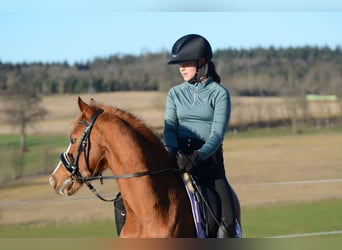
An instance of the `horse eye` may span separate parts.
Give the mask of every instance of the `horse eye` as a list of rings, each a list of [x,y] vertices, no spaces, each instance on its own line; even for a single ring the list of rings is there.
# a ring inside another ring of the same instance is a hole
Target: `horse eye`
[[[71,139],[70,140],[71,144],[75,144],[77,140],[78,139],[73,138]]]

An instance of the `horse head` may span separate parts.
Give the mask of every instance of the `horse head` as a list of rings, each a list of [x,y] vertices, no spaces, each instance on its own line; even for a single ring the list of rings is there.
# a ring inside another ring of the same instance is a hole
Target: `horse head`
[[[95,120],[97,120],[103,111],[103,110],[92,105],[91,104],[95,102],[92,98],[90,105],[86,103],[80,98],[78,98],[78,105],[81,112],[80,116],[76,120],[69,136],[70,143],[65,152],[61,154],[60,160],[49,179],[50,184],[58,195],[72,195],[79,190],[83,183],[82,178],[94,176],[102,172],[105,164],[103,158],[104,155],[99,145],[101,134],[96,129]],[[89,153],[91,149],[91,154]]]

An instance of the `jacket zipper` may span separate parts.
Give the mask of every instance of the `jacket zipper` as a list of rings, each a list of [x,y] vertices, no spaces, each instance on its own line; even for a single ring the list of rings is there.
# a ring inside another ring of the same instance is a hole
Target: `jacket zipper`
[[[193,106],[195,106],[195,102],[197,97],[198,83],[195,83],[194,85],[193,100]]]

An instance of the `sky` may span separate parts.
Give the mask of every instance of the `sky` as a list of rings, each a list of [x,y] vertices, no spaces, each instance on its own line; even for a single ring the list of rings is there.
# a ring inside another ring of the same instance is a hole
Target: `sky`
[[[213,50],[232,48],[279,47],[314,46],[327,46],[331,48],[342,47],[342,0],[234,0],[127,0],[123,1],[107,0],[49,0],[0,0],[0,62],[5,63],[41,62],[46,63],[56,62],[83,63],[96,58],[105,58],[111,55],[139,54],[150,52],[170,51],[173,44],[178,38],[186,34],[193,33],[200,34],[206,37],[212,45]]]

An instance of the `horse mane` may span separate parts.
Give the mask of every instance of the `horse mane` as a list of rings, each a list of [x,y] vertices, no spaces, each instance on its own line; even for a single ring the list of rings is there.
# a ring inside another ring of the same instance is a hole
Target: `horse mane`
[[[156,144],[164,148],[164,147],[161,141],[157,136],[152,130],[152,129],[145,124],[142,119],[141,119],[129,112],[119,108],[113,106],[105,105],[101,103],[99,103],[92,99],[90,107],[92,107],[98,109],[100,108],[104,110],[105,113],[109,113],[114,115],[117,118],[123,121],[129,126],[136,132],[153,144]]]

